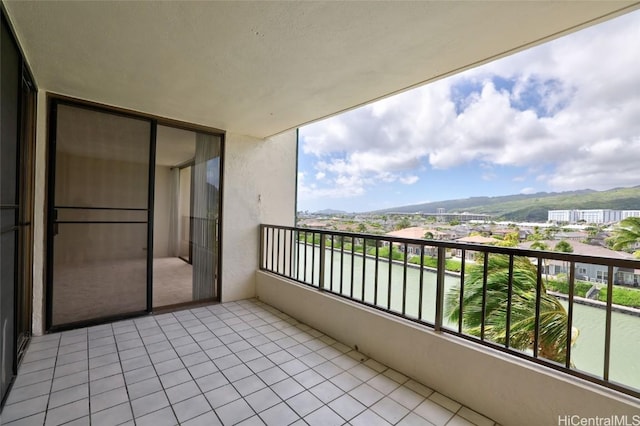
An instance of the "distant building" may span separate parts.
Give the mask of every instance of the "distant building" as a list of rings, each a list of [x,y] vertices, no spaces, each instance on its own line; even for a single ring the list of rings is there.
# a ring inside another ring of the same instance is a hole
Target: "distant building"
[[[582,210],[575,209],[571,210],[548,210],[548,222],[557,222],[576,223],[582,221],[593,224],[602,224],[618,222],[628,217],[640,217],[640,210],[624,210],[598,209],[592,209]]]
[[[548,221],[553,222],[564,222],[573,223],[577,222],[577,210],[548,210]]]
[[[427,229],[420,227],[411,227],[387,233],[385,235],[393,237],[412,239],[425,239],[425,234],[430,233],[433,240],[445,240],[455,238],[455,234],[443,232],[432,229]],[[428,254],[433,255],[437,250],[433,247],[427,245],[417,244],[407,244],[407,253],[410,255]],[[398,243],[393,243],[394,246],[402,252],[404,252],[404,244]],[[388,246],[389,242],[383,242],[383,246]]]
[[[446,211],[446,209],[444,208],[438,208],[436,212],[438,214],[444,214]]]
[[[580,280],[601,283],[606,283],[608,279],[608,266],[604,264],[592,263],[575,263],[575,279]],[[627,253],[611,250],[605,247],[589,245],[576,241],[572,241],[573,254],[598,257],[613,259],[633,259],[632,255]],[[640,269],[634,269],[615,267],[613,269],[613,283],[619,285],[635,286],[636,287],[640,285]],[[557,260],[547,260],[543,266],[543,272],[551,275],[564,274],[568,274],[569,263]],[[518,245],[519,248],[527,249],[531,249],[532,241],[528,241]],[[546,240],[542,242],[552,249],[558,240]]]
[[[629,217],[640,217],[640,210],[623,210],[621,213],[621,220],[623,220]]]
[[[419,211],[411,214],[418,215],[424,217],[434,217],[437,221],[442,222],[449,222],[455,220],[460,222],[481,221],[491,221],[493,218],[493,216],[486,214],[464,212],[442,213],[433,213]],[[399,215],[406,216],[408,213],[398,212],[389,212],[388,215]]]
[[[501,241],[491,237],[486,237],[479,235],[474,235],[472,236],[468,236],[461,238],[457,239],[456,242],[464,243],[479,244],[483,244],[492,245]],[[454,249],[454,256],[462,258],[464,254],[465,260],[474,260],[476,251],[475,253],[473,250],[465,250],[464,253],[462,249]]]

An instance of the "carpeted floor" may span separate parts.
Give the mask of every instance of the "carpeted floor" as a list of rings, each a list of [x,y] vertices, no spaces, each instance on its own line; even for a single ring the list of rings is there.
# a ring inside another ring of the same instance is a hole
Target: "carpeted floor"
[[[178,257],[169,257],[167,258],[158,258],[154,259],[153,268],[153,308],[192,301],[192,266]]]
[[[114,261],[67,265],[56,265],[53,298],[53,326],[132,312],[146,310],[146,258]],[[153,308],[192,301],[192,266],[178,258],[156,258],[153,263]]]

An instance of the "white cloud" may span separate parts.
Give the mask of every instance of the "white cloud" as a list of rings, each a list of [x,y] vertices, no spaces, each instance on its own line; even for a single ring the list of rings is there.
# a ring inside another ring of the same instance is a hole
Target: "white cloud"
[[[520,191],[521,194],[532,194],[536,192],[535,188],[531,187],[524,187],[526,188],[522,188]]]
[[[322,180],[328,187],[317,190],[316,196],[350,196],[345,194],[364,194],[369,187],[382,182],[417,183],[419,169],[446,169],[472,162],[526,168],[545,186],[554,190],[589,188],[597,189],[640,184],[640,94],[640,57],[634,47],[640,43],[640,11],[504,59],[305,127],[302,131],[302,152],[315,158],[316,180]],[[494,179],[497,175],[489,169],[481,177],[486,180]],[[473,87],[478,90],[460,92],[460,87]],[[512,181],[523,181],[525,176],[517,176]],[[466,94],[465,98],[454,97],[456,93]]]
[[[406,185],[411,185],[419,181],[419,177],[414,175],[411,175],[409,176],[402,177],[398,180],[402,183]]]

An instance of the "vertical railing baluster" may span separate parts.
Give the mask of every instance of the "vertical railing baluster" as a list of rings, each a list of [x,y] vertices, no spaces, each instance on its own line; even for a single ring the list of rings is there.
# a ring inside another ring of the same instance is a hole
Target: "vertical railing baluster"
[[[308,235],[307,231],[304,231],[304,257],[303,282],[307,283],[307,255],[308,239]]]
[[[294,244],[294,236],[295,230],[291,229],[289,235],[290,243],[289,270],[289,277],[293,279],[293,272],[294,254],[296,250],[297,252],[297,245]]]
[[[288,231],[285,227],[282,231],[283,233],[282,250],[283,248],[282,263],[282,274],[286,276],[287,264],[287,233]]]
[[[481,311],[481,331],[480,338],[483,342],[485,338],[485,331],[486,309],[487,295],[488,273],[488,265],[489,255],[488,251],[484,251],[483,276],[482,300]]]
[[[316,274],[315,271],[315,250],[316,252],[315,239],[316,233],[312,231],[312,238],[311,251],[312,253],[311,258],[312,256],[311,265],[311,285],[312,285],[316,284],[314,279]]]
[[[571,350],[573,329],[572,322],[573,322],[575,286],[575,264],[572,260],[570,263],[570,268],[568,277],[569,283],[568,306],[567,329],[566,355],[565,362],[565,367],[570,369],[571,365]]]
[[[541,266],[542,260],[540,256],[538,256],[537,261],[537,275],[536,294],[535,315],[534,330],[533,355],[534,359],[538,357],[539,348],[540,318],[541,299],[542,279],[542,275]]]
[[[280,273],[280,268],[279,270],[280,262],[280,241],[281,229],[279,228],[277,229],[276,248],[276,261],[275,268],[274,268],[276,273]]]
[[[464,303],[464,284],[465,276],[466,254],[466,249],[461,249],[461,259],[460,282],[459,305],[458,331],[460,333],[462,333],[463,327]]]
[[[340,284],[339,288],[340,294],[343,294],[344,269],[344,236],[341,236],[341,240],[340,261]]]
[[[296,244],[296,280],[300,282],[300,231],[296,229],[296,236],[295,234]]]
[[[378,297],[379,267],[379,248],[380,240],[376,240],[375,243],[376,244],[375,251],[375,255],[374,278],[374,305],[378,306],[377,305],[378,301]]]
[[[418,320],[422,320],[423,293],[424,279],[424,256],[425,246],[421,244],[420,251],[420,267],[419,280],[418,313]]]
[[[319,270],[319,283],[318,285],[321,290],[325,290],[325,261],[326,257],[325,250],[326,246],[325,235],[320,233],[320,239]]]
[[[362,283],[361,300],[364,301],[365,299],[365,288],[366,266],[366,257],[367,241],[366,236],[363,240],[362,264]]]
[[[388,262],[389,266],[388,277],[388,286],[387,305],[387,309],[390,310],[392,293],[392,268],[393,264],[392,259],[393,244],[392,241],[389,241],[389,249]]]
[[[436,331],[441,331],[443,325],[444,309],[445,278],[446,256],[446,251],[445,247],[439,246],[437,252],[437,256],[436,299],[434,327]]]
[[[266,269],[265,266],[265,260],[264,239],[265,226],[264,224],[260,224],[259,229],[260,234],[259,237],[259,267],[261,270]]]
[[[607,288],[606,315],[605,330],[604,365],[603,378],[605,381],[609,381],[610,364],[610,355],[612,311],[613,280],[613,265],[608,265]]]
[[[513,285],[514,261],[514,257],[512,253],[509,257],[508,282],[507,305],[506,321],[505,340],[505,347],[509,349],[510,343],[511,314],[512,305]]]
[[[355,260],[355,240],[353,236],[351,238],[351,258],[350,279],[350,298],[354,299],[353,298],[354,294],[354,288]]]
[[[331,238],[331,243],[330,248],[331,246],[330,259],[330,291],[334,291],[333,285],[334,265],[334,236],[332,233]]]
[[[271,247],[269,235],[273,228],[271,227],[270,227],[266,229],[266,248],[267,252],[265,255],[266,259],[265,260],[265,266],[267,270],[272,271],[272,264],[269,264],[269,252],[271,252],[271,260],[273,256],[273,248]]]
[[[404,246],[404,252],[403,273],[403,277],[402,310],[402,314],[405,315],[406,311],[406,307],[407,285],[407,279],[408,257],[408,245],[405,241]]]

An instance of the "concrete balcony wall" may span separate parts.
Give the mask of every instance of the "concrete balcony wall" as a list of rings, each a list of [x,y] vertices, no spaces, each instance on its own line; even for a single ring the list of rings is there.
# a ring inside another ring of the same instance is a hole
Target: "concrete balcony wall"
[[[226,134],[223,190],[222,273],[222,286],[221,295],[223,303],[255,296],[255,271],[258,267],[259,236],[258,228],[261,223],[273,223],[286,226],[295,226],[295,214],[297,135],[293,130],[267,139],[260,139],[232,134]]]
[[[309,325],[362,352],[504,425],[554,425],[571,423],[559,423],[559,416],[604,417],[628,415],[627,422],[640,420],[640,402],[633,398],[498,352],[400,319],[394,316],[362,306],[274,275],[257,271],[257,298]]]

